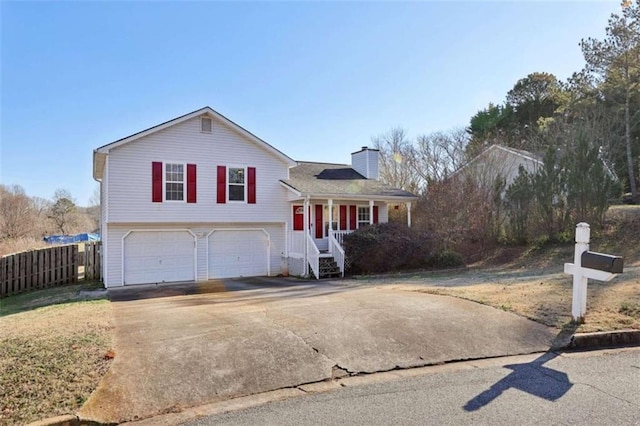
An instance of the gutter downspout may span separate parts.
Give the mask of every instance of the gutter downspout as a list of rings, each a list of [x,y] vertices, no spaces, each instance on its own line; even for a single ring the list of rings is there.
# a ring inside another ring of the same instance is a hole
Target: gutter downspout
[[[100,205],[99,218],[100,224],[99,224],[101,243],[99,257],[100,255],[100,273],[102,282],[104,287],[107,288],[106,281],[107,283],[106,264],[106,239],[107,233],[105,232],[107,220],[105,201],[103,204],[103,195],[106,202],[106,194],[102,194],[104,190],[103,178],[97,178],[93,176],[94,181],[98,182],[100,186]],[[98,152],[94,148],[93,152],[94,168],[95,166],[95,159]],[[104,168],[107,168],[106,160],[107,162],[107,157],[105,154],[105,163]],[[103,169],[102,175],[104,176],[105,170]]]
[[[309,275],[308,250],[307,242],[308,238],[309,228],[309,203],[310,199],[309,195],[307,195],[303,204],[303,219],[304,223],[303,225],[304,239],[303,237],[304,245],[303,243],[304,251],[304,256],[303,260],[304,264],[304,275],[305,277]]]

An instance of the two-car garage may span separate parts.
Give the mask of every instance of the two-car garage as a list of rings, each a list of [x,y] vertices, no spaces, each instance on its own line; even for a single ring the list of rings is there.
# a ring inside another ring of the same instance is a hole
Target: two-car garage
[[[122,237],[123,258],[123,285],[188,281],[193,281],[204,275],[207,279],[258,276],[270,275],[270,234],[263,229],[253,228],[244,229],[213,229],[206,232],[195,233],[186,229],[154,230],[130,230]],[[206,264],[198,265],[197,259],[206,258]]]

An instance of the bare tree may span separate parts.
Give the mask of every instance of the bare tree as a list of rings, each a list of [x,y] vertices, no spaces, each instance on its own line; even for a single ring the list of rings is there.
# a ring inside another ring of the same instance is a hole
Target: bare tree
[[[100,227],[101,199],[100,188],[99,184],[95,186],[95,187],[91,197],[89,200],[90,205],[86,209],[86,214],[90,220],[92,224],[91,226],[92,230],[99,229]]]
[[[422,187],[421,179],[414,166],[415,151],[413,146],[407,137],[406,131],[400,127],[396,127],[385,133],[371,139],[376,149],[380,150],[380,179],[384,182],[395,187],[401,188],[410,192],[418,193]]]
[[[415,171],[425,183],[429,184],[433,182],[445,180],[451,173],[459,168],[464,164],[465,158],[465,150],[469,140],[469,136],[465,129],[457,129],[447,132],[439,132],[418,136],[414,153],[414,163]]]
[[[9,187],[0,185],[0,239],[16,239],[31,235],[35,225],[36,212],[30,199],[25,193],[23,188],[17,184]]]
[[[31,200],[33,207],[38,217],[45,216],[49,209],[51,208],[52,204],[50,200],[41,197],[33,196]]]
[[[100,206],[101,202],[101,188],[100,184],[96,184],[89,200],[89,206]]]

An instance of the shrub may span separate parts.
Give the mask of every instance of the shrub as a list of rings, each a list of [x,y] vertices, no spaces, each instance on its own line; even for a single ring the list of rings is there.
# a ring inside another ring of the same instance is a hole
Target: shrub
[[[346,236],[344,240],[345,252],[350,264],[349,273],[376,273],[406,270],[424,267],[425,260],[429,256],[431,245],[431,240],[428,235],[411,229],[404,224],[394,223],[386,223],[384,224],[372,225],[361,228]]]
[[[451,250],[446,250],[446,249],[433,253],[427,260],[427,266],[439,268],[450,268],[464,265],[465,263],[463,258],[458,252]]]

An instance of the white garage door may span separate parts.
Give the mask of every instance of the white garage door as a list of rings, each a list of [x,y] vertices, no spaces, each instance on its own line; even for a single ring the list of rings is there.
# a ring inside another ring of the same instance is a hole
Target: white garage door
[[[221,278],[263,276],[268,275],[269,237],[261,230],[216,230],[209,237],[209,278]]]
[[[124,238],[124,285],[151,283],[187,281],[193,281],[195,277],[195,240],[193,235],[186,231],[133,231]]]

